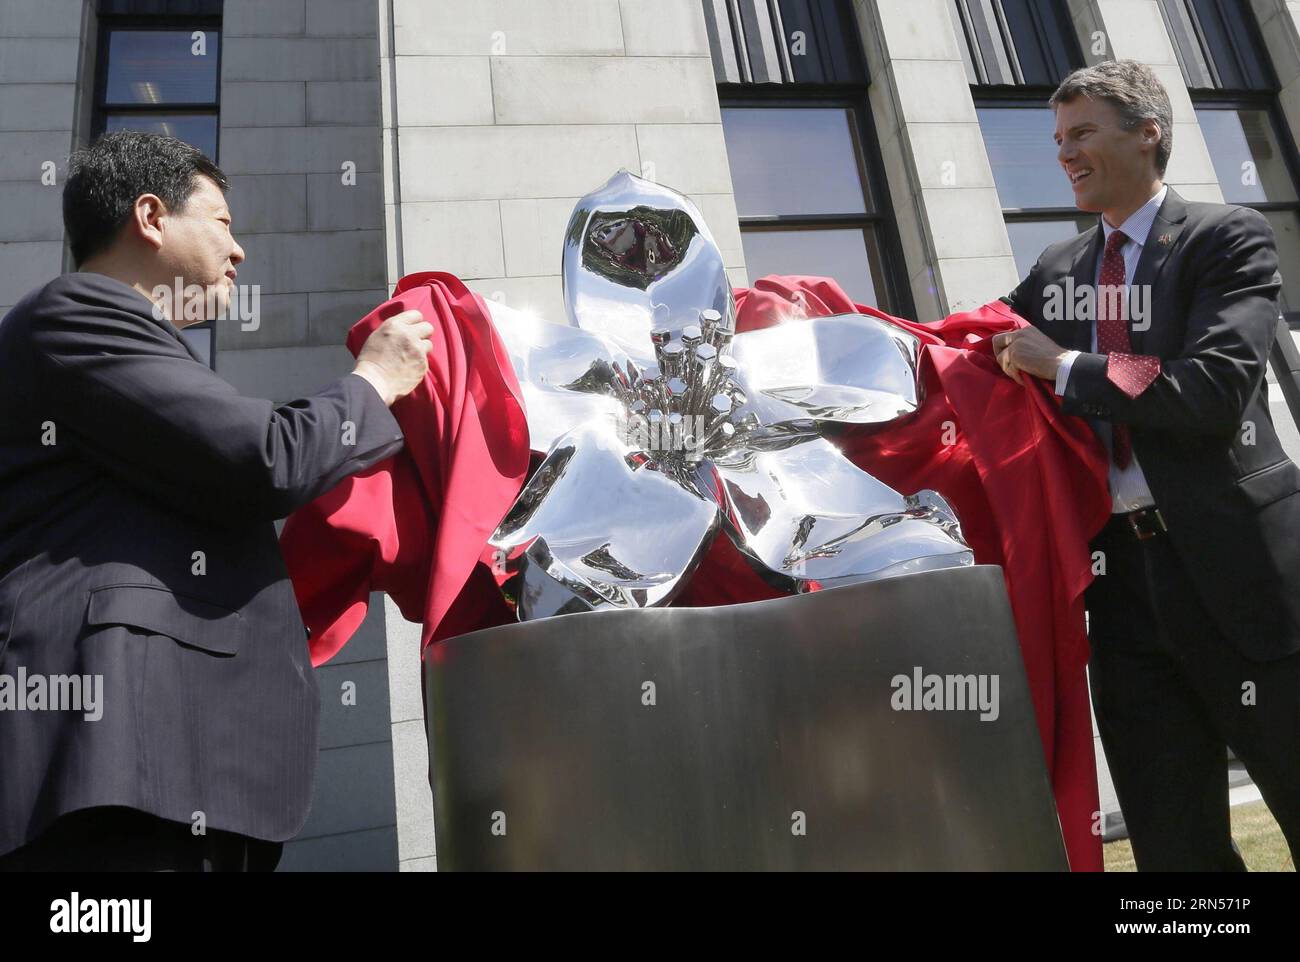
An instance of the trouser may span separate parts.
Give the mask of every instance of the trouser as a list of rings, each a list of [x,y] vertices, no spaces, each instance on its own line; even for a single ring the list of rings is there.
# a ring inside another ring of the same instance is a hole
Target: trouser
[[[209,829],[202,836],[193,834],[190,823],[176,823],[142,811],[121,807],[96,807],[73,812],[58,818],[34,841],[0,858],[0,872],[43,871],[216,872],[272,871],[281,859],[282,843],[265,841],[231,832]]]
[[[1300,851],[1300,653],[1265,663],[1244,658],[1217,628],[1165,533],[1140,541],[1117,515],[1091,546],[1104,554],[1106,569],[1088,589],[1091,691],[1102,742],[1139,871],[1241,871],[1246,869],[1231,839],[1226,757],[1229,745],[1245,766],[1284,833],[1294,859]]]

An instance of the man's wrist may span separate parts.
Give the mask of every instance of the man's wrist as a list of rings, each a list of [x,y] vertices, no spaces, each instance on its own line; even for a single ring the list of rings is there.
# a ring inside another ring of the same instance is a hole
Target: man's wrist
[[[352,372],[370,383],[386,406],[390,407],[396,399],[396,395],[389,385],[381,370],[368,361],[362,361],[357,363]]]
[[[1059,359],[1055,379],[1055,395],[1064,396],[1070,373],[1074,363],[1080,352],[1075,349],[1064,353]]]

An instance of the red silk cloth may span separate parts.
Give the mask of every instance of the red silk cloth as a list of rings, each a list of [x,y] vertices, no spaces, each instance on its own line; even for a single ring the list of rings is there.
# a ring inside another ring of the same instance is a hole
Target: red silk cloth
[[[418,310],[434,327],[428,372],[420,385],[390,409],[403,429],[406,444],[401,452],[351,477],[292,514],[285,523],[279,540],[309,637],[313,664],[326,663],[345,645],[366,615],[371,591],[386,592],[409,622],[423,623],[422,648],[437,640],[514,620],[489,570],[479,563],[488,539],[520,491],[530,463],[529,441],[520,389],[508,357],[483,302],[451,274],[429,272],[402,277],[392,298],[361,319],[350,331],[346,344],[354,356],[381,321],[405,310]]]
[[[769,277],[736,292],[739,332],[828,314],[861,312],[900,326],[920,338],[925,400],[917,414],[885,429],[835,431],[835,441],[855,464],[903,493],[933,488],[954,506],[977,562],[1002,566],[1072,869],[1101,870],[1100,815],[1085,669],[1088,655],[1082,595],[1093,575],[1088,542],[1110,516],[1106,453],[1084,421],[1063,415],[1049,385],[1033,377],[1016,386],[997,366],[990,343],[993,334],[1027,325],[1000,301],[929,325],[905,321],[852,302],[834,282],[823,278]],[[341,484],[288,518],[280,540],[305,623],[310,627],[313,662],[320,665],[339,651],[364,618],[371,590],[388,593],[408,620],[423,624],[422,645],[512,620],[492,574],[487,539],[518,494],[529,468],[529,445],[519,387],[484,303],[451,274],[427,273],[403,277],[393,298],[354,325],[347,342],[354,355],[381,320],[403,310],[418,309],[435,326],[429,372],[422,385],[392,408],[407,438],[404,451]],[[782,596],[754,573],[725,535],[719,535],[675,605],[702,607]],[[960,623],[954,623],[954,644],[960,644]]]

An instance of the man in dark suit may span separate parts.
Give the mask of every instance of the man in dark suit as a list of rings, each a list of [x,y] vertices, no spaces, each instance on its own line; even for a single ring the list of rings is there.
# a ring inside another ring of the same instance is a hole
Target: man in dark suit
[[[228,304],[243,252],[231,235],[224,174],[197,150],[172,138],[129,132],[109,135],[73,156],[64,192],[64,223],[77,268],[28,295],[0,323],[0,703],[0,866],[10,870],[57,868],[221,869],[274,868],[283,841],[298,833],[309,810],[317,753],[318,695],[302,622],[277,544],[274,520],[402,448],[403,436],[387,407],[421,381],[432,328],[414,311],[390,319],[365,343],[354,370],[317,394],[284,405],[242,396],[201,362],[178,329]]]
[[[1005,300],[1034,327],[996,337],[994,347],[1006,373],[1020,382],[1026,374],[1053,381],[1065,412],[1090,419],[1109,451],[1114,515],[1092,545],[1098,574],[1088,593],[1092,704],[1139,870],[1243,870],[1231,838],[1225,756],[1229,745],[1245,764],[1296,855],[1300,853],[1300,470],[1285,456],[1270,418],[1265,377],[1270,347],[1277,329],[1280,280],[1273,232],[1262,214],[1235,206],[1188,202],[1162,182],[1173,144],[1168,94],[1147,66],[1113,61],[1077,72],[1053,94],[1059,158],[1082,210],[1103,215],[1097,227],[1046,249],[1027,278]]]

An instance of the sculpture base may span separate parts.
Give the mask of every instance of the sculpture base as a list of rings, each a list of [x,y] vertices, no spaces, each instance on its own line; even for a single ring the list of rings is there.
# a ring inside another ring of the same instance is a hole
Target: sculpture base
[[[439,868],[455,870],[1068,870],[1001,569],[978,566],[928,572],[747,605],[584,613],[474,632],[437,644],[425,660],[425,693]]]

